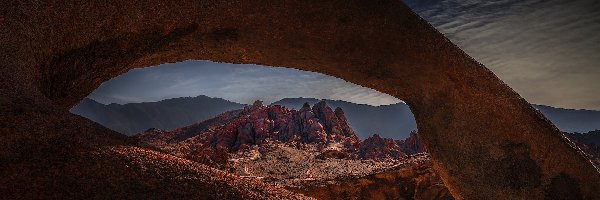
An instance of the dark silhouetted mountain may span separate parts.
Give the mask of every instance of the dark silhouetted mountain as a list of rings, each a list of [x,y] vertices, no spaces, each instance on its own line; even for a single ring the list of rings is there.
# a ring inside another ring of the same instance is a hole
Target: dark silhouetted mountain
[[[573,132],[584,133],[596,130],[600,130],[600,111],[587,110],[583,110],[556,108],[548,106],[542,105],[532,105],[539,110],[563,132]]]
[[[373,106],[362,104],[358,104],[337,100],[326,100],[327,104],[333,107],[339,107],[343,109],[350,125],[361,139],[365,139],[376,133],[385,138],[403,139],[409,137],[410,132],[416,129],[416,123],[408,105],[401,103],[379,106]],[[600,129],[600,111],[567,109],[557,108],[541,105],[532,105],[539,110],[563,132],[576,132],[583,133],[595,130]],[[318,102],[318,99],[310,98],[286,98],[273,103],[275,105],[282,105],[291,108],[300,108],[305,101],[311,104]]]
[[[105,105],[97,102],[91,99],[86,98],[70,110],[73,113],[87,118],[115,131],[128,135],[132,135],[146,130],[150,128],[156,128],[168,130],[199,122],[213,117],[223,112],[244,107],[244,105],[217,98],[213,98],[201,95],[196,97],[185,97],[169,99],[156,102],[132,103],[122,105],[118,104],[114,104]]]
[[[350,125],[356,133],[359,138],[365,139],[376,133],[385,138],[403,139],[409,137],[411,131],[416,130],[416,123],[413,115],[408,106],[403,103],[392,104],[390,105],[374,106],[363,104],[359,104],[337,100],[325,100],[327,104],[333,108],[340,107],[344,112]],[[274,105],[281,105],[290,108],[299,109],[306,102],[310,104],[314,104],[320,100],[312,98],[285,98],[271,104]]]
[[[243,108],[244,104],[235,103],[222,99],[199,96],[168,99],[157,102],[104,105],[90,99],[85,99],[78,105],[72,108],[71,112],[85,117],[123,134],[130,135],[144,131],[150,128],[168,130],[184,126],[208,119],[226,111]],[[412,113],[407,105],[403,103],[379,106],[374,106],[353,103],[337,100],[324,100],[334,110],[333,114],[336,115],[335,108],[342,108],[344,113],[337,113],[344,115],[349,125],[360,139],[365,139],[376,133],[385,138],[402,139],[409,137],[411,131],[416,130],[416,124]],[[538,109],[563,132],[576,132],[583,133],[600,129],[600,111],[565,109],[541,105],[533,105]],[[315,104],[320,100],[312,98],[286,98],[271,104],[299,110],[304,103]],[[333,128],[325,125],[329,129]]]

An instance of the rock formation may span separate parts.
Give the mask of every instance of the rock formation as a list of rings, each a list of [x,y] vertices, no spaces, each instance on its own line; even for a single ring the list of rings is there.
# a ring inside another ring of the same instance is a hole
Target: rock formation
[[[408,155],[427,152],[427,150],[420,137],[416,131],[413,131],[407,139],[403,140],[395,140],[388,138],[382,138],[377,133],[360,143],[358,150],[358,154],[357,158],[362,159],[382,160],[389,159],[400,159],[404,158]]]
[[[410,165],[388,170],[359,178],[349,178],[332,181],[326,184],[305,185],[304,187],[296,188],[291,188],[291,190],[322,200],[337,199],[358,199],[362,200],[373,199],[404,199],[427,200],[450,200],[454,199],[439,177],[432,168],[432,161],[426,161],[422,163],[411,163]]]
[[[359,148],[358,154],[358,158],[363,159],[381,160],[392,159],[401,159],[407,156],[402,150],[398,142],[392,139],[386,138],[382,138],[377,134],[376,134],[362,142]]]
[[[222,199],[219,192],[204,193],[195,189],[213,184],[201,181],[185,185],[177,181],[188,168],[182,168],[185,162],[169,157],[164,157],[175,164],[144,172],[145,166],[154,166],[152,159],[165,154],[132,152],[127,154],[107,150],[119,145],[126,149],[135,149],[136,144],[97,124],[70,114],[67,110],[89,94],[103,82],[134,68],[192,59],[289,67],[327,74],[398,97],[406,102],[414,112],[420,134],[434,160],[434,166],[455,197],[470,199],[540,199],[566,191],[586,199],[600,199],[600,174],[560,131],[528,103],[487,69],[463,52],[400,1],[284,1],[277,2],[192,0],[172,1],[40,1],[5,0],[0,3],[0,127],[0,170],[0,183],[3,196],[19,198],[28,196],[83,197],[105,194],[120,194],[133,187],[142,194],[203,194],[215,199]],[[81,174],[73,174],[87,167],[90,162],[105,165]],[[140,173],[139,177],[126,181],[120,178],[126,172],[130,174]],[[92,159],[83,156],[101,154],[105,156]],[[153,182],[151,176],[171,181]],[[165,184],[179,189],[163,191]],[[140,168],[125,168],[133,163]],[[118,155],[123,155],[120,160],[111,160]],[[281,193],[263,193],[268,196]],[[241,189],[231,186],[230,191]]]
[[[205,121],[169,131],[152,129],[134,136],[141,141],[162,148],[177,149],[178,154],[188,155],[207,148],[222,149],[230,152],[273,141],[277,141],[297,146],[303,144],[314,144],[322,148],[331,143],[338,143],[349,149],[355,148],[360,141],[346,120],[342,110],[338,108],[335,113],[324,101],[317,103],[312,108],[307,104],[299,110],[291,110],[281,106],[264,106],[259,100],[253,104],[239,110],[228,111],[213,118]]]
[[[342,158],[380,161],[405,159],[409,155],[427,152],[425,147],[416,131],[411,132],[410,137],[405,140],[395,140],[388,138],[381,138],[377,133],[364,141],[360,141],[348,123],[341,108],[336,108],[335,112],[323,101],[318,102],[312,107],[307,103],[298,111],[277,105],[271,106],[265,106],[258,100],[252,105],[247,106],[243,109],[225,112],[211,119],[184,127],[168,131],[152,129],[134,136],[142,142],[179,156],[188,157],[192,155],[209,154],[218,149],[230,152],[249,149],[256,145],[268,144],[275,141],[283,143],[289,146],[301,147],[305,145],[316,145],[320,150],[319,158]]]
[[[412,131],[409,137],[402,141],[399,141],[399,146],[403,147],[402,148],[402,151],[409,155],[410,155],[418,153],[427,152],[427,148],[423,142],[417,131]]]

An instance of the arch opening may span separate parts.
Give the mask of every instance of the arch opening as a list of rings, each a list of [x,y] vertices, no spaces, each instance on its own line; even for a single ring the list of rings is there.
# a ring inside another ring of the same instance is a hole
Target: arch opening
[[[357,128],[359,138],[364,139],[375,133],[397,139],[408,137],[408,133],[416,129],[416,124],[410,108],[402,101],[394,97],[323,74],[293,69],[254,65],[218,63],[207,61],[183,61],[185,62],[172,63],[132,70],[126,73],[107,81],[102,84],[80,103],[69,110],[73,113],[88,117],[96,118],[96,123],[100,117],[93,113],[99,111],[89,110],[90,113],[85,113],[87,108],[94,109],[93,105],[106,105],[105,109],[120,110],[124,108],[115,108],[126,104],[137,105],[184,97],[190,98],[201,97],[208,97],[226,101],[241,105],[249,105],[258,100],[267,105],[280,103],[292,109],[299,110],[306,101],[311,105],[315,104],[320,100],[328,100],[334,110],[339,105],[354,105],[346,111],[351,113],[350,122],[361,127]],[[158,127],[153,127],[151,123],[144,126],[132,127],[110,128],[118,132],[130,135],[152,128],[171,129],[183,126],[200,120],[186,120],[176,125],[160,126],[165,123],[155,122]],[[375,110],[364,114],[376,113],[377,119],[364,118],[360,119],[355,119],[361,108]],[[217,113],[212,112],[211,117],[234,107],[228,107]],[[162,115],[161,112],[169,112],[166,108],[151,115]],[[390,127],[378,128],[377,124],[385,123]],[[107,112],[102,118],[108,118],[112,112]],[[117,121],[123,121],[126,116],[119,116]],[[135,118],[135,113],[126,115]],[[88,104],[84,110],[82,103]],[[183,111],[179,106],[175,111]],[[180,115],[190,115],[184,112]],[[144,114],[141,110],[137,114]],[[394,120],[400,123],[393,124]]]
[[[226,171],[232,174],[248,178],[259,178],[267,183],[279,185],[301,194],[321,199],[347,194],[353,196],[384,194],[391,198],[406,198],[434,193],[440,198],[453,198],[431,166],[430,157],[423,142],[417,132],[414,117],[407,105],[396,98],[326,75],[293,69],[262,66],[219,63],[204,61],[185,61],[132,70],[104,83],[81,102],[72,108],[70,112],[87,118],[113,130],[128,135],[161,152]],[[358,182],[362,179],[370,180],[377,184],[363,185],[359,184],[347,185],[349,181]],[[413,190],[397,190],[393,188],[420,188]],[[379,179],[380,176],[395,177],[388,180]],[[425,182],[415,181],[421,179],[429,179]]]

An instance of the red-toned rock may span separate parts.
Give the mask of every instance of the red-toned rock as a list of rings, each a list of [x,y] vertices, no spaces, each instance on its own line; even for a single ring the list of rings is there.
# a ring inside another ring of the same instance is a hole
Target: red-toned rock
[[[360,144],[357,157],[360,159],[385,160],[394,159],[402,159],[407,157],[405,153],[403,152],[401,147],[399,146],[397,141],[387,138],[381,138],[378,134],[374,134],[374,135],[370,137]]]
[[[340,135],[344,137],[335,137],[337,138],[344,139],[348,138],[352,140],[359,141],[355,133],[349,125],[347,121],[341,108],[336,108],[335,112],[328,106],[327,106],[325,101],[321,101],[314,105],[312,110],[315,115],[315,117],[319,119],[322,123],[326,131],[332,135]]]
[[[307,103],[299,110],[290,110],[281,106],[265,106],[259,100],[252,105],[247,106],[243,109],[227,112],[209,120],[171,131],[162,131],[150,130],[135,136],[144,142],[156,145],[163,148],[169,146],[180,151],[184,154],[193,152],[198,148],[220,148],[230,151],[236,151],[240,149],[246,149],[246,146],[259,145],[269,141],[278,141],[290,144],[294,146],[308,143],[323,146],[332,142],[338,142],[347,147],[355,147],[359,142],[358,138],[347,122],[342,110],[338,108],[335,112],[323,102],[318,103],[312,108]]]
[[[402,159],[409,155],[426,152],[426,148],[416,131],[412,132],[409,138],[404,141],[382,138],[376,134],[362,142],[358,138],[348,123],[342,109],[337,107],[334,111],[323,101],[317,103],[312,108],[306,102],[300,110],[290,110],[285,107],[277,105],[267,106],[258,101],[242,109],[227,112],[206,121],[170,131],[165,131],[152,129],[136,136],[142,141],[160,148],[172,150],[181,155],[196,154],[204,148],[217,148],[227,151],[247,150],[254,145],[260,145],[276,141],[284,143],[290,146],[301,148],[309,144],[315,144],[322,151],[321,158],[347,158],[381,160]]]
[[[114,155],[92,160],[68,157],[61,153],[70,152],[74,155],[90,154],[98,148],[83,149],[79,146],[103,144],[104,138],[116,138],[114,133],[84,120],[75,122],[67,110],[105,81],[131,69],[191,59],[290,67],[303,70],[323,73],[383,92],[404,100],[415,112],[416,121],[436,161],[435,167],[454,195],[461,199],[540,199],[567,191],[588,199],[600,199],[600,173],[546,118],[490,71],[467,55],[400,1],[322,1],[308,2],[286,1],[169,1],[138,3],[123,1],[31,1],[5,0],[0,7],[0,56],[0,95],[0,134],[3,175],[10,175],[18,178],[0,179],[0,189],[15,198],[49,196],[60,198],[136,198],[130,195],[108,196],[124,191],[135,191],[136,197],[144,199],[140,191],[160,197],[187,194],[195,198],[209,190],[196,191],[215,184],[196,182],[187,185],[161,181],[166,179],[179,180],[182,175],[161,173],[171,170],[188,174],[182,167],[159,165],[159,184],[150,177],[133,180],[121,176],[121,171],[127,174],[142,174],[154,162],[150,160],[136,170],[122,171],[118,166],[131,166],[122,161],[113,161]],[[248,199],[253,197],[213,192],[205,199]],[[101,171],[72,174],[79,169],[85,169],[90,160],[102,162]],[[95,176],[128,180],[120,183],[99,181]],[[73,168],[59,168],[67,157]],[[535,174],[526,179],[514,179],[525,174]],[[178,186],[177,190],[163,190],[167,186]],[[249,194],[248,190],[240,190],[240,194]],[[112,190],[101,190],[113,185]]]
[[[427,150],[426,146],[421,139],[417,131],[413,131],[409,134],[411,135],[403,141],[398,142],[402,148],[403,152],[409,155],[413,155],[414,154],[427,152]]]

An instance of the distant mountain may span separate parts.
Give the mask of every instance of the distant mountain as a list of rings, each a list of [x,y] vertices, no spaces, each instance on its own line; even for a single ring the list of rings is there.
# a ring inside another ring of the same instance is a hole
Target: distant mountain
[[[575,132],[580,133],[584,133],[595,130],[600,130],[600,111],[568,109],[558,108],[542,105],[532,105],[539,110],[563,132],[567,132],[571,133]]]
[[[156,128],[168,130],[199,122],[213,117],[226,111],[243,108],[245,105],[228,101],[220,98],[213,98],[201,95],[196,97],[185,97],[169,99],[156,102],[132,103],[122,105],[118,104],[114,104],[105,105],[88,98],[81,101],[77,106],[73,107],[70,111],[75,114],[88,118],[112,130],[128,135],[132,135],[146,130],[150,128]]]
[[[144,131],[150,128],[169,130],[206,120],[226,111],[243,108],[245,105],[218,98],[213,98],[201,95],[197,97],[186,97],[163,100],[158,102],[137,103],[123,104],[125,105],[113,104],[105,105],[87,98],[71,109],[72,113],[85,117],[123,134],[130,135]],[[379,106],[373,106],[336,100],[325,100],[327,104],[333,108],[339,107],[343,109],[348,122],[359,138],[363,140],[376,133],[385,138],[403,139],[409,137],[411,131],[416,130],[416,123],[413,115],[408,106],[403,103]],[[563,132],[576,132],[583,133],[600,129],[600,111],[565,109],[541,105],[532,105],[538,109]],[[304,103],[315,104],[321,100],[313,98],[286,98],[271,104],[300,110]]]
[[[385,138],[389,138],[402,139],[408,137],[411,131],[416,129],[416,123],[408,105],[402,103],[380,106],[374,106],[359,104],[336,100],[326,100],[327,104],[334,108],[339,107],[345,111],[349,124],[356,132],[360,139],[364,139],[375,133],[379,134]],[[572,132],[585,133],[591,131],[600,129],[600,111],[556,108],[543,105],[532,105],[539,110],[563,132]],[[304,102],[313,103],[318,102],[318,99],[310,98],[286,98],[273,103],[275,105],[280,105],[292,108],[300,108]]]
[[[360,139],[365,139],[376,133],[385,138],[403,139],[409,137],[411,132],[412,131],[417,129],[414,117],[409,107],[403,103],[392,104],[390,105],[374,106],[363,104],[359,104],[337,100],[325,100],[327,104],[333,108],[339,107],[343,109],[350,125]],[[274,105],[281,105],[289,108],[300,109],[305,102],[307,102],[312,105],[321,100],[312,98],[285,98],[271,104]]]

